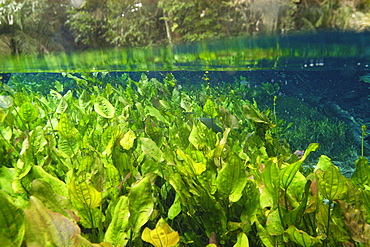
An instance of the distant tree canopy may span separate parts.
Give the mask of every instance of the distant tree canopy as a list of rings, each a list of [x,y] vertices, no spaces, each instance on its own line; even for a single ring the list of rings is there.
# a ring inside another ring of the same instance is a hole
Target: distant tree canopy
[[[91,48],[112,47],[143,46],[177,43],[232,37],[241,35],[248,36],[276,34],[287,34],[300,31],[319,31],[324,29],[362,31],[370,29],[370,0],[189,0],[185,1],[181,0],[67,0],[0,0],[0,55],[35,54]]]

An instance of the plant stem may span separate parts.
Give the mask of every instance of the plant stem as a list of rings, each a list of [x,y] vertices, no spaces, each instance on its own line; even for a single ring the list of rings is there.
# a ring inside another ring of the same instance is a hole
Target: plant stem
[[[330,225],[331,209],[332,201],[329,200],[328,211],[328,215],[327,226],[327,230],[326,234],[327,236],[327,240],[329,240],[330,229]],[[325,246],[327,246],[328,241],[326,241]]]

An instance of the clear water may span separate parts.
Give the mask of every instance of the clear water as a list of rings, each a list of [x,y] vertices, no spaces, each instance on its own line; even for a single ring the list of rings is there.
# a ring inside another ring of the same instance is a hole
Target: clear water
[[[358,156],[361,149],[361,125],[370,125],[369,106],[369,86],[366,82],[370,64],[370,33],[336,33],[329,32],[325,33],[276,37],[240,38],[167,47],[154,47],[143,49],[117,49],[88,51],[77,53],[50,54],[41,56],[5,58],[0,60],[0,68],[4,82],[13,88],[20,82],[29,90],[47,93],[51,88],[47,86],[56,80],[65,85],[65,91],[73,87],[73,80],[65,76],[61,73],[71,73],[79,77],[85,73],[91,73],[103,82],[124,83],[123,74],[128,73],[131,78],[138,81],[143,72],[150,78],[155,77],[161,81],[167,72],[172,72],[182,87],[205,87],[205,72],[209,79],[210,87],[223,88],[222,92],[227,94],[231,90],[238,90],[245,93],[240,96],[251,101],[256,100],[262,109],[272,109],[274,96],[277,97],[276,111],[279,118],[294,123],[287,131],[285,136],[290,143],[293,150],[303,150],[312,142],[318,142],[322,144],[320,154],[331,156],[344,173],[350,173],[353,166],[353,162]],[[370,145],[365,142],[366,152],[370,153]],[[7,82],[7,77],[11,72],[11,78]]]

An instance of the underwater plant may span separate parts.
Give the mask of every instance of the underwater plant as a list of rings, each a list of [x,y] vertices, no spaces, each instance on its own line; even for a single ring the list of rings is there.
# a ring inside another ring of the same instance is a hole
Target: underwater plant
[[[300,157],[293,153],[286,141],[276,135],[276,124],[268,111],[261,111],[256,102],[252,103],[233,94],[226,97],[211,86],[202,100],[198,102],[199,93],[179,88],[173,75],[167,74],[162,82],[143,74],[137,82],[126,75],[121,77],[122,84],[99,83],[90,85],[98,77],[67,75],[79,85],[65,92],[52,89],[47,95],[25,90],[19,92],[3,85],[0,112],[0,156],[2,160],[0,170],[0,241],[6,246],[149,246],[248,246],[368,246],[370,242],[369,210],[370,200],[369,164],[365,156],[356,160],[356,170],[351,178],[344,177],[328,156],[321,155],[312,173],[303,173],[303,166],[312,152],[317,152],[319,143],[310,143]],[[214,131],[199,120],[204,117],[216,119],[222,130]]]

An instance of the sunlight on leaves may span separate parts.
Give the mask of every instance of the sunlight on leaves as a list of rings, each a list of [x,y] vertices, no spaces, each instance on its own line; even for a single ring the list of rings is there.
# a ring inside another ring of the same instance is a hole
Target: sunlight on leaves
[[[134,141],[136,138],[135,132],[130,129],[124,134],[123,138],[120,141],[120,145],[126,150],[128,150],[132,148],[134,143]]]
[[[178,232],[173,230],[168,224],[160,220],[157,224],[155,229],[151,230],[150,229],[146,227],[143,232],[142,234],[142,238],[143,240],[152,244],[156,247],[172,247],[176,246],[180,239],[179,236]]]
[[[94,106],[94,110],[100,115],[105,118],[113,118],[115,114],[115,109],[111,103],[105,98],[101,96],[98,96],[95,100]]]
[[[85,182],[81,182],[79,183],[75,181],[77,180],[73,177],[70,182],[68,188],[69,194],[71,198],[72,199],[79,202],[81,204],[91,209],[99,206],[101,202],[102,198],[101,192],[99,192],[93,187]]]

